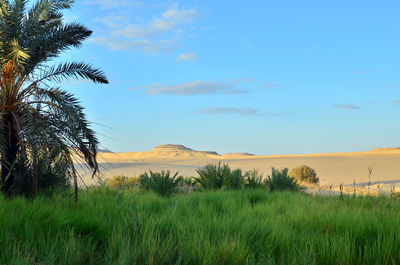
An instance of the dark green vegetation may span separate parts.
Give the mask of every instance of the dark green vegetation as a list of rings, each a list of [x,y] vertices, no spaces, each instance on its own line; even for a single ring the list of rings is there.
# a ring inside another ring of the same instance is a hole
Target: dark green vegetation
[[[288,168],[280,170],[272,168],[272,175],[263,181],[262,176],[257,170],[252,170],[248,171],[243,174],[241,169],[231,170],[228,164],[219,165],[209,164],[202,168],[197,170],[199,176],[195,178],[184,178],[176,173],[172,176],[170,171],[154,172],[150,171],[150,175],[146,172],[138,178],[122,176],[116,176],[106,179],[104,184],[109,187],[116,188],[123,190],[130,189],[135,189],[150,190],[162,196],[167,197],[175,193],[184,193],[191,192],[195,190],[215,190],[219,189],[228,190],[257,189],[268,189],[271,191],[285,191],[283,190],[297,191],[302,190],[293,177],[288,176]]]
[[[139,178],[140,184],[140,188],[147,190],[151,190],[160,195],[167,197],[174,193],[178,191],[178,187],[183,181],[183,177],[179,176],[177,171],[172,177],[169,171],[162,171],[161,173],[149,171],[150,175],[146,173],[142,174]]]
[[[301,190],[301,188],[297,183],[294,177],[292,177],[288,176],[288,168],[283,168],[285,169],[280,170],[273,168],[272,169],[272,175],[267,177],[266,181],[266,185],[269,189],[271,191],[280,191],[284,190],[297,191]]]
[[[228,164],[223,164],[223,166],[220,162],[218,165],[210,164],[209,164],[202,168],[197,170],[198,175],[200,175],[196,179],[196,181],[202,188],[207,189],[218,189],[222,188],[226,183],[227,185],[227,181],[231,176],[231,169],[230,169]]]
[[[48,198],[38,197],[34,202],[21,198],[7,200],[0,196],[0,264],[168,264],[352,264],[400,264],[400,203],[398,197],[311,197],[301,193],[281,192],[268,192],[264,190],[208,191],[176,196],[166,199],[149,192],[134,192],[105,189],[83,191],[77,205],[72,199],[59,196]]]
[[[96,160],[98,141],[87,120],[81,106],[76,98],[66,91],[58,88],[59,82],[66,78],[83,78],[99,83],[108,83],[106,77],[100,70],[92,68],[89,64],[76,62],[53,65],[49,62],[70,48],[79,47],[93,33],[80,23],[65,23],[62,12],[71,7],[73,0],[40,0],[35,3],[29,3],[25,0],[4,1],[0,2],[0,134],[1,178],[0,185],[2,192],[8,195],[22,194],[34,197],[39,190],[68,187],[73,180],[77,189],[77,176],[74,166],[74,161],[87,165],[94,174],[99,170]]]
[[[303,165],[292,169],[289,173],[289,175],[299,181],[314,184],[318,184],[319,182],[319,178],[318,178],[316,173],[315,170],[306,165]]]
[[[254,189],[267,187],[271,190],[299,190],[300,188],[294,180],[293,178],[288,176],[288,169],[279,170],[272,168],[272,176],[269,176],[264,182],[262,175],[255,169],[248,171],[243,174],[241,169],[231,170],[228,164],[223,164],[219,163],[218,165],[209,164],[202,168],[197,170],[199,176],[194,179],[196,184],[197,184],[202,188],[206,190],[227,189],[237,190],[242,189]]]
[[[288,176],[288,169],[286,168],[281,170],[272,168],[272,174],[263,181],[262,176],[257,170],[252,170],[248,171],[243,174],[241,169],[231,170],[228,164],[223,164],[219,163],[218,165],[209,164],[197,171],[199,175],[195,180],[195,184],[198,184],[202,189],[207,190],[225,189],[229,190],[252,189],[256,189],[267,188],[271,191],[285,191],[283,190],[297,191],[301,190],[301,188],[293,177]]]

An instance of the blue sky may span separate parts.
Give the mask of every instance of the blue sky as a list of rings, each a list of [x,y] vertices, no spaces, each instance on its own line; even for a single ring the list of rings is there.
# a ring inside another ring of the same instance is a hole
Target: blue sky
[[[400,1],[272,1],[268,0],[238,1],[141,1],[83,0],[76,2],[74,8],[66,13],[66,21],[79,21],[95,32],[81,49],[70,50],[62,56],[61,61],[86,61],[104,70],[110,81],[110,85],[97,85],[82,81],[69,81],[61,85],[80,99],[103,145],[115,152],[150,150],[156,145],[170,143],[181,144],[199,150],[214,150],[220,153],[233,152],[248,152],[258,154],[286,154],[368,150],[375,147],[400,146],[400,26]]]

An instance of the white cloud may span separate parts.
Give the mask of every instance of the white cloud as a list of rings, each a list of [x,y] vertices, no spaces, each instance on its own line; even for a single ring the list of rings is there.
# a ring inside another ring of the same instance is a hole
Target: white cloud
[[[108,27],[108,35],[95,38],[92,41],[99,44],[105,45],[112,50],[141,50],[147,53],[155,54],[159,54],[166,51],[171,51],[179,40],[178,36],[182,38],[183,28],[186,24],[194,21],[199,17],[199,13],[194,9],[179,9],[178,5],[174,4],[164,12],[160,13],[151,20],[146,22],[140,17],[135,21],[139,21],[139,24],[129,24],[129,18],[121,14],[125,14],[126,10],[120,10],[120,13],[112,13],[107,16],[95,19]],[[85,3],[90,4],[97,3],[107,7],[124,7],[129,1],[120,1],[100,0],[90,0]]]
[[[163,84],[159,83],[153,83],[155,84],[150,84],[142,87],[142,88],[147,89],[153,89],[158,88],[163,86]]]
[[[89,5],[95,5],[100,6],[101,9],[109,9],[121,7],[139,7],[144,5],[144,3],[140,1],[122,0],[88,0],[83,2],[83,3]]]
[[[251,92],[250,90],[242,89],[233,89],[235,90],[230,90],[226,92],[229,94],[235,95],[238,94],[247,94]]]
[[[256,79],[249,77],[242,77],[238,78],[232,79],[232,83],[233,82],[236,84],[238,84],[242,82],[247,83],[253,82]]]
[[[117,28],[128,23],[129,19],[127,16],[119,14],[111,13],[105,16],[99,17],[98,17],[93,20],[96,22],[100,22],[110,28]]]
[[[178,61],[188,61],[195,60],[199,57],[194,53],[183,53],[179,55],[176,59]]]
[[[170,19],[176,21],[180,23],[185,22],[192,22],[199,18],[199,14],[195,9],[181,10],[178,9],[178,4],[175,3],[172,7],[162,14],[163,18]]]
[[[234,85],[227,83],[223,83],[208,81],[204,81],[200,80],[200,81],[189,82],[175,85],[167,86],[161,86],[152,88],[145,91],[149,94],[161,94],[184,95],[195,95],[214,94],[218,92],[222,92],[225,90],[232,89]]]
[[[400,84],[391,83],[387,83],[383,85],[386,87],[398,87],[399,85]]]
[[[335,108],[339,108],[349,110],[355,110],[360,109],[360,106],[359,106],[352,104],[335,104],[333,105]]]
[[[123,36],[127,38],[146,38],[153,37],[157,32],[157,31],[149,27],[144,26],[136,24],[131,24],[123,29],[111,31],[111,35],[116,36]]]
[[[168,44],[165,42],[154,42],[147,40],[128,40],[128,41],[110,37],[94,37],[89,39],[89,42],[95,43],[106,46],[110,49],[114,51],[131,51],[140,50],[153,55],[157,55],[161,53],[165,53],[172,52],[173,48],[173,41]]]
[[[165,85],[158,83],[143,86],[135,89],[142,89],[148,94],[159,95],[157,94],[183,95],[197,95],[214,94],[218,93],[235,95],[238,94],[246,94],[252,92],[248,88],[241,86],[241,84],[250,82],[255,79],[247,77],[241,77],[243,78],[229,79],[223,82],[209,81],[201,80],[172,85]]]
[[[235,114],[248,116],[255,115],[259,115],[257,110],[250,108],[245,108],[227,107],[211,107],[213,108],[200,109],[199,112],[205,114]]]

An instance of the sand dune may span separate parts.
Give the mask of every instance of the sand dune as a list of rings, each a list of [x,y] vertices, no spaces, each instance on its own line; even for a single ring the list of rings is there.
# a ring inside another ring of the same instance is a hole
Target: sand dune
[[[282,168],[286,167],[291,168],[305,164],[315,169],[319,178],[322,186],[332,184],[336,186],[342,183],[346,185],[351,185],[355,181],[358,183],[368,183],[368,172],[367,167],[373,165],[373,170],[371,181],[388,185],[400,185],[400,149],[396,148],[384,148],[361,152],[335,153],[289,155],[257,156],[245,153],[237,153],[220,155],[215,152],[205,151],[196,151],[180,145],[164,145],[157,147],[150,151],[122,153],[100,153],[99,160],[102,170],[102,176],[106,177],[115,175],[138,176],[148,170],[158,171],[163,170],[179,171],[181,175],[188,176],[196,176],[196,169],[210,163],[228,163],[233,168],[240,168],[244,170],[257,169],[266,176],[270,174],[271,167]],[[91,180],[88,174],[83,174],[85,182],[93,184],[95,180]]]

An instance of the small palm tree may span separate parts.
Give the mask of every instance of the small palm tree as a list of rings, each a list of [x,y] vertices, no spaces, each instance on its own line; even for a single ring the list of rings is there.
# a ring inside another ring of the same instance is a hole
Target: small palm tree
[[[298,191],[302,190],[302,187],[298,185],[298,184],[294,177],[292,177],[288,176],[288,168],[285,168],[281,170],[277,169],[276,169],[272,167],[272,172],[271,176],[268,176],[266,180],[266,185],[270,190],[271,191],[282,191],[286,190],[293,191]]]
[[[26,12],[27,0],[16,0],[12,1],[0,0],[0,144],[1,166],[1,189],[4,193],[9,195],[17,191],[20,185],[17,179],[17,172],[22,172],[22,181],[31,182],[31,195],[35,197],[38,186],[38,179],[42,166],[37,166],[44,161],[59,173],[60,169],[68,178],[73,180],[77,192],[77,175],[74,165],[74,161],[84,162],[94,174],[98,172],[98,165],[96,159],[98,141],[94,133],[90,128],[82,108],[76,98],[69,93],[52,85],[66,78],[85,78],[97,83],[109,83],[102,71],[93,68],[87,63],[67,63],[51,66],[48,62],[67,49],[81,46],[82,42],[90,36],[92,32],[79,23],[64,23],[62,11],[71,8],[74,0],[40,0],[33,5],[30,10]]]
[[[203,167],[204,168],[197,169],[198,176],[195,180],[202,188],[207,189],[219,189],[223,187],[224,183],[231,175],[231,170],[228,164],[223,164],[221,167],[221,162],[219,162],[218,166],[213,164],[209,164]]]
[[[157,172],[152,172],[150,169],[150,175],[146,172],[139,177],[140,187],[145,190],[151,190],[156,193],[162,196],[167,197],[174,193],[178,191],[179,186],[183,181],[183,177],[178,175],[177,171],[173,176],[169,170],[166,171],[162,170],[161,173]]]

